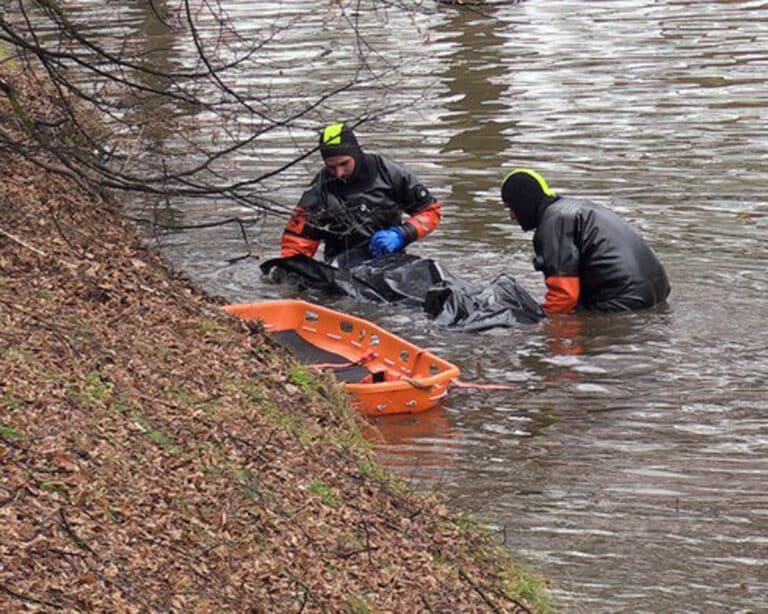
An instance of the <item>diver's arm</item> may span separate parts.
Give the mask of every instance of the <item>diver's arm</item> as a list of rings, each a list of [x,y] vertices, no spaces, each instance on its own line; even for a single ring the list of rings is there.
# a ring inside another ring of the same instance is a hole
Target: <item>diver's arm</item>
[[[406,245],[427,236],[436,229],[442,219],[441,204],[424,185],[420,183],[415,175],[403,166],[390,160],[384,160],[385,169],[390,178],[396,200],[401,204],[401,211],[410,216],[398,229],[404,237]]]
[[[411,216],[399,227],[404,236],[406,245],[426,236],[436,229],[442,219],[441,208],[441,203],[436,200]]]
[[[581,255],[576,239],[580,220],[572,211],[549,211],[538,227],[534,236],[534,248],[536,252],[535,267],[543,272],[547,290],[542,307],[547,314],[570,313],[576,309],[580,296],[580,283],[579,270]]]

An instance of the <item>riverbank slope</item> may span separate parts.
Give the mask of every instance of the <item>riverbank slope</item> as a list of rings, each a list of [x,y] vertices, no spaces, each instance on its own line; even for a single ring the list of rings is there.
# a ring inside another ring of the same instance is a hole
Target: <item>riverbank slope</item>
[[[519,572],[505,551],[473,524],[452,517],[436,497],[409,492],[378,467],[358,429],[360,419],[349,411],[343,391],[331,380],[306,372],[262,335],[221,312],[221,300],[208,296],[146,249],[116,203],[63,176],[19,156],[0,144],[0,459],[0,609],[37,608],[114,611],[178,610],[189,611],[522,611],[546,609],[531,578]],[[27,118],[46,117],[46,100],[39,92],[18,91]],[[29,130],[4,98],[0,104],[3,131]]]

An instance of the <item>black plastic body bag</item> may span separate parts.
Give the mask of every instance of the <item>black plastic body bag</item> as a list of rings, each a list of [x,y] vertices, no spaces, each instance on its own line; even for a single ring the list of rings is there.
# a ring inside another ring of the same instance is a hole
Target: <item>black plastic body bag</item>
[[[371,260],[366,246],[342,254],[327,264],[302,255],[268,260],[261,265],[262,272],[267,276],[276,268],[298,284],[300,288],[310,288],[336,294],[346,295],[358,300],[390,304],[400,302],[422,307],[430,319],[447,328],[468,331],[477,331],[537,322],[545,316],[538,304],[509,274],[500,274],[490,284],[480,285],[468,282],[450,273],[434,260],[400,252]]]

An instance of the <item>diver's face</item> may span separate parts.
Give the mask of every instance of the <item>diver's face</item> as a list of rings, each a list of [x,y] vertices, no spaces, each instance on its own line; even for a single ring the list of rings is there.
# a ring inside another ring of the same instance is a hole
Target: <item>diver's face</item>
[[[347,181],[352,175],[355,168],[355,159],[349,155],[331,156],[324,161],[326,169],[335,180]]]

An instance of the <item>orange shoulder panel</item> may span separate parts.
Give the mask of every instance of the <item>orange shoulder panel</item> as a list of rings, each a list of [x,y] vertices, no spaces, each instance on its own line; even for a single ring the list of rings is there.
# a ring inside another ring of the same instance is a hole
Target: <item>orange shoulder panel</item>
[[[307,217],[305,212],[302,208],[297,206],[285,227],[281,241],[281,257],[289,257],[300,254],[310,257],[314,256],[319,246],[320,241],[303,236],[301,236],[305,228]]]
[[[304,229],[306,222],[306,214],[302,208],[296,207],[286,226],[286,230],[296,234],[300,235]]]

